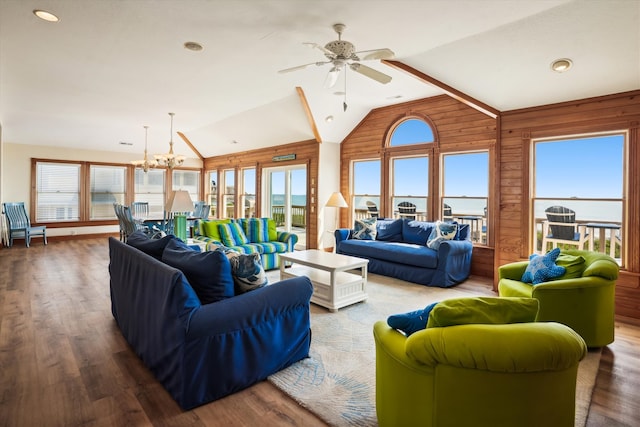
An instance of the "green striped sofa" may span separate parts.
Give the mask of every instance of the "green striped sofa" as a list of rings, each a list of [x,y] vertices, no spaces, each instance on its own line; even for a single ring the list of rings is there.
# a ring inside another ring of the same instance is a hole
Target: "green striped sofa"
[[[276,222],[269,218],[241,218],[239,219],[228,219],[198,220],[194,226],[194,234],[193,239],[198,241],[207,242],[207,251],[219,246],[224,246],[244,254],[259,253],[264,270],[280,268],[280,253],[292,252],[299,237],[295,234],[276,230]]]

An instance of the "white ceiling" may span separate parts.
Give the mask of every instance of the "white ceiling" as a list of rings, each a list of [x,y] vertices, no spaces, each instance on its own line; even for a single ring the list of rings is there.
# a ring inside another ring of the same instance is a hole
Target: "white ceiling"
[[[278,70],[325,59],[321,51],[303,46],[304,41],[323,45],[337,37],[331,26],[339,21],[347,26],[342,38],[355,44],[358,51],[388,47],[396,53],[396,59],[501,111],[640,89],[640,0],[422,0],[305,0],[0,0],[0,120],[4,142],[141,153],[144,146],[144,125],[149,125],[149,153],[167,152],[170,134],[168,112],[175,112],[174,131],[181,131],[204,157],[315,138],[295,87],[302,87],[323,141],[340,143],[372,108],[442,94],[441,90],[375,60],[366,64],[393,77],[386,86],[353,72],[347,73],[347,112],[343,112],[343,97],[333,93],[345,89],[342,78],[332,90],[322,88],[329,66],[315,67],[280,75]],[[550,62],[564,56],[572,59],[575,67],[561,75],[550,70]],[[44,9],[59,15],[60,23],[49,23],[34,17],[33,9]],[[175,133],[175,152],[197,157]],[[205,46],[201,52],[192,52],[182,46],[192,40]],[[328,124],[324,119],[331,114],[335,119]]]

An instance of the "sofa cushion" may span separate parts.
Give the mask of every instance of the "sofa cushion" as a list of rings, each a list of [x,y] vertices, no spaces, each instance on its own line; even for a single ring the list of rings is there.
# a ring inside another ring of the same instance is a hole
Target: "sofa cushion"
[[[402,241],[404,242],[417,244],[425,246],[428,239],[435,224],[433,222],[429,222],[403,219],[402,236]]]
[[[560,253],[560,248],[555,248],[544,255],[532,254],[530,257],[530,261],[521,279],[522,282],[531,283],[534,285],[562,276],[566,271],[565,267],[558,266],[554,263]]]
[[[400,264],[410,265],[425,268],[436,268],[438,260],[436,251],[423,245],[394,242],[386,242],[374,240],[363,240],[350,239],[340,242],[340,252],[350,255],[354,255],[368,258],[379,259]]]
[[[234,283],[231,272],[231,265],[224,253],[219,251],[198,252],[185,248],[183,243],[177,239],[173,239],[166,245],[162,258],[163,262],[182,271],[198,296],[202,304],[207,304],[234,296]]]
[[[583,256],[577,255],[572,255],[560,253],[560,254],[556,260],[556,265],[560,266],[565,268],[565,274],[564,274],[556,279],[558,280],[570,279],[582,277],[582,274],[586,266],[585,259]]]
[[[271,254],[272,253],[283,253],[288,250],[288,246],[285,242],[273,241],[269,242],[250,244],[260,248],[259,253]],[[246,246],[248,245],[243,245]]]
[[[175,235],[168,235],[158,239],[153,239],[148,236],[142,231],[136,231],[128,237],[126,243],[129,245],[161,261],[163,252],[166,246],[171,240],[175,239]]]
[[[384,241],[401,242],[402,240],[402,229],[403,223],[402,219],[378,219],[376,223],[376,240]]]
[[[426,327],[442,327],[469,324],[501,324],[535,322],[540,303],[534,298],[500,297],[464,297],[440,301],[431,311]]]
[[[222,241],[219,233],[218,224],[228,224],[232,221],[229,219],[222,219],[220,220],[201,220],[199,223],[202,229],[201,235],[211,238],[216,241]]]
[[[268,222],[268,218],[250,218],[246,223],[245,229],[245,233],[251,243],[261,243],[269,241]]]
[[[428,305],[423,309],[418,310],[402,314],[392,315],[388,317],[387,322],[389,326],[402,332],[407,336],[409,336],[417,331],[425,329],[428,321],[429,315],[433,308],[436,306],[437,302]]]
[[[228,247],[246,245],[249,241],[244,232],[242,225],[239,223],[233,222],[235,223],[223,224],[219,224],[218,228],[220,233],[221,241],[224,245]]]
[[[448,240],[452,240],[456,235],[458,226],[456,222],[447,222],[437,221],[434,226],[430,235],[426,243],[429,248],[436,250],[438,250],[440,245],[442,241]]]
[[[376,218],[364,218],[362,219],[356,219],[355,222],[353,231],[352,238],[356,239],[365,240],[375,240],[377,231],[376,230]]]

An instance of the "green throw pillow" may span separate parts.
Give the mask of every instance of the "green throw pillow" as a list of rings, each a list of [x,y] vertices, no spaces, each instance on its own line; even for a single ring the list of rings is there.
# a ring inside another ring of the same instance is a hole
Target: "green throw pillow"
[[[276,241],[278,240],[277,231],[277,226],[275,220],[269,218],[267,222],[268,228],[268,233],[269,241]]]
[[[220,220],[214,220],[202,221],[203,234],[207,237],[211,238],[217,241],[221,241],[221,237],[219,231],[218,224],[228,224],[232,221],[229,219],[222,219]]]
[[[566,271],[565,274],[554,280],[559,280],[577,278],[581,277],[586,265],[584,257],[575,255],[563,254],[561,253],[556,260],[556,265],[564,267]]]
[[[537,315],[539,304],[537,299],[520,297],[464,297],[440,301],[431,311],[428,319],[427,328],[436,327],[442,327],[467,324],[501,324],[533,322]]]

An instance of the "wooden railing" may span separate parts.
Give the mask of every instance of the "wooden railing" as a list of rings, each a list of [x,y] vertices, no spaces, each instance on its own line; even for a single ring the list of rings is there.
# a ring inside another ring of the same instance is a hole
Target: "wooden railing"
[[[302,205],[291,205],[292,217],[292,226],[297,227],[306,228],[306,206]],[[272,206],[271,213],[271,218],[275,220],[277,226],[281,226],[284,225],[285,219],[285,207],[280,205],[281,206]]]

